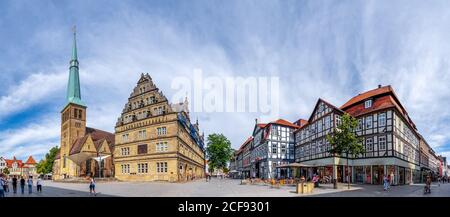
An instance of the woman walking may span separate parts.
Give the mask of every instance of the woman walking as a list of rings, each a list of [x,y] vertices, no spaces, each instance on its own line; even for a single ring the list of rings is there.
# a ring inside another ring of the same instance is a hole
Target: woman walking
[[[31,194],[32,194],[33,181],[32,176],[30,176],[27,181],[28,189],[28,193]]]
[[[94,196],[96,196],[95,186],[95,182],[94,177],[91,177],[90,180],[90,184],[89,186],[90,190],[90,194],[94,193]]]
[[[386,191],[388,189],[389,181],[386,175],[384,175],[383,179],[384,191]]]

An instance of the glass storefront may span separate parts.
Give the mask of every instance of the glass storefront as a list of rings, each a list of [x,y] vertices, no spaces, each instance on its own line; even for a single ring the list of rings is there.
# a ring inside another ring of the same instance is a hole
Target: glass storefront
[[[405,184],[410,184],[412,180],[411,174],[411,170],[410,168],[406,168],[405,173]]]
[[[393,180],[394,185],[397,184],[397,179],[399,178],[395,175],[396,173],[396,166],[392,165],[388,165],[386,166],[387,170],[387,174],[391,180],[392,178]]]
[[[364,183],[364,178],[365,174],[364,167],[362,166],[356,166],[354,167],[355,169],[355,179],[356,177],[355,182],[358,183],[362,183],[360,184]]]
[[[371,173],[372,174],[371,170],[371,166],[365,166],[365,174],[366,176],[365,183],[369,184],[373,183],[370,181],[372,181],[372,177]]]
[[[383,165],[376,165],[372,166],[372,175],[373,177],[372,184],[374,184],[378,185],[383,183],[384,167]]]

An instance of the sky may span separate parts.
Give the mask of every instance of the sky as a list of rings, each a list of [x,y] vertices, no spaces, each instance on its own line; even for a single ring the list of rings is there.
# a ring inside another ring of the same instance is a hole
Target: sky
[[[204,76],[235,77],[278,77],[280,85],[279,94],[279,117],[291,121],[309,117],[319,96],[339,107],[356,94],[375,88],[380,84],[392,86],[422,135],[439,154],[450,157],[450,56],[450,1],[390,1],[386,0],[366,1],[299,1],[268,1],[264,0],[218,1],[211,0],[173,1],[128,1],[124,0],[92,1],[41,1],[37,4],[22,0],[0,0],[0,156],[24,158],[31,155],[40,160],[51,147],[59,145],[60,123],[60,112],[65,102],[72,42],[72,26],[76,24],[82,100],[87,104],[87,126],[112,132],[129,95],[142,73],[148,73],[168,98],[176,92],[171,86],[173,77],[191,77],[194,69],[201,69]],[[222,133],[230,139],[233,148],[237,148],[251,135],[258,112],[194,112],[190,113],[192,120],[198,119],[201,129],[205,134]]]

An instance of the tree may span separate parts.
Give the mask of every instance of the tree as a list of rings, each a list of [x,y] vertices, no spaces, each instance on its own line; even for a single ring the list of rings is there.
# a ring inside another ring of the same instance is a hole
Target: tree
[[[38,173],[43,174],[51,173],[53,169],[53,167],[54,161],[59,150],[59,149],[57,146],[52,148],[48,151],[50,152],[46,154],[44,159],[43,159],[38,163],[36,167]]]
[[[345,153],[346,160],[347,174],[349,171],[349,158],[364,153],[364,147],[362,144],[362,139],[356,136],[355,131],[358,125],[358,123],[356,119],[348,114],[344,114],[341,120],[343,121],[337,127],[332,134],[328,135],[326,139],[332,146],[331,150],[328,151],[335,156],[343,156]],[[350,180],[347,180],[348,184],[348,189],[350,189]]]
[[[215,169],[222,169],[226,168],[227,164],[227,163],[230,159],[233,153],[233,149],[231,147],[231,142],[222,134],[210,134],[207,139],[207,149],[206,149],[209,165],[209,169],[213,171]]]
[[[5,167],[2,172],[4,172],[2,173],[6,175],[10,174],[10,172],[8,168],[6,167]]]

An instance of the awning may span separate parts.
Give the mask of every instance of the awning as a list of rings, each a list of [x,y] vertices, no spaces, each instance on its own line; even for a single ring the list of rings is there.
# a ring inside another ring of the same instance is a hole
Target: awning
[[[231,170],[231,171],[228,172],[230,173],[237,173],[239,171],[235,170]]]
[[[311,167],[313,166],[309,165],[298,163],[290,163],[292,164],[287,164],[275,166],[278,168],[282,168],[297,167]]]

